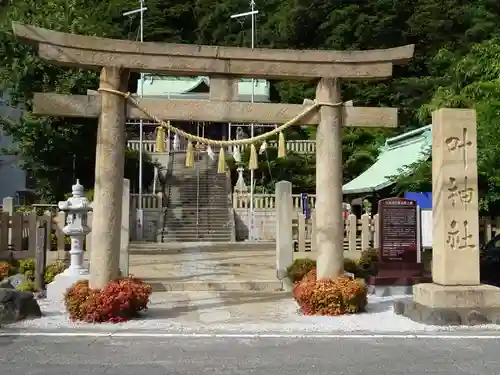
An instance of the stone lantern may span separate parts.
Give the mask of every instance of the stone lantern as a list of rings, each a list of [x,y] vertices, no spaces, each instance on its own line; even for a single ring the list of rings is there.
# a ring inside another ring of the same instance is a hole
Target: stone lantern
[[[236,184],[234,188],[234,191],[239,194],[244,194],[248,193],[248,188],[244,180],[243,174],[244,170],[242,167],[238,167],[237,170],[238,174],[238,178]]]
[[[72,186],[72,196],[66,201],[61,201],[58,205],[60,210],[67,212],[66,226],[62,228],[63,233],[71,237],[70,260],[70,266],[62,273],[56,276],[53,282],[47,285],[47,299],[60,301],[68,288],[78,281],[84,279],[88,279],[88,271],[84,266],[84,252],[83,245],[85,237],[91,231],[87,224],[87,218],[88,214],[91,210],[90,203],[84,195],[84,189],[77,179],[76,184]]]

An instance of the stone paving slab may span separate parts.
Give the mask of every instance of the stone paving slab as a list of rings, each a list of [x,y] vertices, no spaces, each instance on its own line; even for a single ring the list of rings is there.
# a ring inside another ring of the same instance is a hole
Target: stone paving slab
[[[129,252],[132,254],[141,254],[145,255],[160,254],[169,254],[182,252],[186,253],[194,250],[196,252],[216,252],[239,251],[246,251],[250,250],[255,251],[275,251],[276,245],[274,241],[260,241],[256,242],[248,241],[242,242],[177,242],[165,243],[143,242],[132,242],[129,247]]]
[[[275,251],[251,251],[206,252],[199,252],[193,251],[182,253],[147,255],[130,255],[130,273],[152,284],[155,291],[177,291],[190,290],[194,291],[211,290],[261,290],[274,291],[282,287],[281,281],[277,279],[275,267]]]
[[[186,281],[176,282],[154,281],[150,279],[146,279],[152,286],[154,292],[160,292],[169,291],[173,292],[188,291],[283,291],[283,283],[278,280],[267,280],[249,281],[245,280],[225,281],[214,281],[210,280],[202,281]]]

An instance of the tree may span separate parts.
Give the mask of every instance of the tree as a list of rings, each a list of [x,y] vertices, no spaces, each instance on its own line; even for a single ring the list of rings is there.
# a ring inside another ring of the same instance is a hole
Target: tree
[[[428,119],[431,111],[442,107],[461,108],[475,108],[477,112],[477,153],[480,196],[480,207],[483,212],[498,212],[500,208],[500,178],[492,171],[500,170],[500,156],[497,151],[500,147],[500,84],[500,64],[498,60],[500,53],[500,39],[493,39],[472,46],[470,50],[465,56],[458,58],[449,50],[442,50],[435,58],[436,62],[448,67],[447,74],[442,78],[447,84],[437,89],[430,103],[422,108],[420,115],[422,119]],[[397,186],[399,190],[409,187],[418,190],[429,188],[431,179],[430,160],[410,166],[409,170],[397,179]]]
[[[343,82],[343,100],[353,100],[355,105],[399,107],[400,132],[426,125],[428,119],[419,115],[420,107],[430,102],[440,87],[450,87],[450,65],[464,57],[474,45],[500,36],[500,3],[492,0],[384,0],[363,1],[342,0],[270,0],[258,2],[257,32],[256,45],[260,47],[342,50],[387,48],[412,43],[416,44],[415,56],[407,66],[395,67],[392,79],[382,82]],[[45,2],[26,0],[7,3],[0,17],[0,82],[13,89],[14,97],[24,103],[29,111],[31,93],[35,91],[52,91],[78,93],[97,87],[97,74],[86,71],[61,69],[44,63],[37,58],[32,47],[13,41],[10,31],[10,20],[16,20],[58,30],[90,35],[130,39],[137,38],[138,17],[123,18],[122,11],[138,7],[135,0],[86,1],[76,0],[49,0]],[[241,46],[250,46],[250,20],[231,20],[230,15],[248,10],[248,0],[222,0],[215,2],[207,0],[174,0],[168,1],[148,0],[148,10],[145,14],[145,40]],[[48,189],[56,192],[59,176],[66,175],[73,161],[67,154],[75,152],[78,168],[93,168],[93,157],[86,147],[95,137],[95,121],[34,118],[28,114],[19,127],[17,137],[25,163]],[[347,129],[342,132],[346,181],[361,173],[374,162],[383,137],[396,134],[372,129]],[[272,81],[272,101],[302,103],[303,98],[314,98],[314,82]],[[315,129],[295,128],[287,133],[287,138],[312,137]],[[308,160],[303,172],[303,181],[313,181],[309,167],[313,160]],[[291,170],[281,161],[274,164],[285,172]],[[495,113],[494,106],[489,103],[490,112]],[[443,50],[447,51],[449,58],[444,58]],[[271,174],[276,177],[280,172],[276,170]],[[290,163],[300,162],[294,159]]]
[[[129,36],[126,25],[130,22],[121,15],[123,9],[136,7],[136,2],[127,0],[115,0],[108,2],[68,0],[51,0],[43,3],[33,0],[11,2],[0,19],[0,81],[3,87],[9,89],[13,104],[20,105],[25,109],[24,115],[19,122],[12,122],[5,118],[0,119],[0,124],[6,132],[12,135],[16,146],[10,152],[19,154],[22,166],[37,183],[37,189],[41,199],[51,201],[62,198],[74,182],[75,177],[79,178],[84,186],[94,186],[95,151],[97,120],[48,117],[38,117],[31,114],[32,98],[33,92],[53,92],[77,94],[86,94],[86,90],[98,88],[98,73],[77,69],[64,69],[46,63],[37,57],[36,49],[14,39],[11,30],[11,21],[17,21],[61,31],[90,35],[125,38]],[[152,182],[153,166],[150,158],[145,156],[144,186],[148,186]],[[134,164],[134,153],[128,152],[126,156],[133,158],[127,161],[126,176],[136,179],[137,172],[129,167]]]

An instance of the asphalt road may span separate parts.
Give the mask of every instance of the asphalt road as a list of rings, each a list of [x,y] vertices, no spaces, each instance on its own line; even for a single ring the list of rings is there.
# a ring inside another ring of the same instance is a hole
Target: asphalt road
[[[209,374],[225,375],[262,374],[268,375],[321,374],[420,375],[424,374],[457,375],[467,374],[484,375],[500,375],[500,339],[455,338],[451,339],[426,338],[421,339],[369,338],[253,338],[249,339],[233,338],[138,338],[44,337],[0,337],[0,375],[88,375],[92,374],[119,375],[154,375],[179,374],[186,375]]]

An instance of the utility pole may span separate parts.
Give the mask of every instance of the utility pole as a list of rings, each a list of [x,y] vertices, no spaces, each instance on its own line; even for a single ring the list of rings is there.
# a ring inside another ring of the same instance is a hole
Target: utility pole
[[[250,204],[249,227],[249,240],[255,240],[254,231],[254,187],[255,185],[254,170],[250,170]],[[250,11],[248,12],[231,15],[230,19],[236,19],[244,17],[251,16],[251,48],[254,49],[255,47],[255,16],[260,12],[255,9],[255,0],[250,0]],[[255,91],[255,80],[256,79],[252,78],[251,99],[251,103],[254,103]],[[254,136],[254,123],[251,124],[251,138],[255,137]]]
[[[140,119],[139,126],[140,135],[139,136],[139,166],[138,189],[138,201],[137,218],[136,227],[138,236],[142,241],[143,235],[144,222],[143,207],[142,197],[143,193],[142,191],[143,171],[143,121],[144,120]],[[139,0],[139,8],[131,11],[124,12],[122,16],[130,16],[140,12],[140,41],[142,44],[144,37],[144,13],[147,9],[145,6],[144,0]],[[139,83],[140,87],[140,97],[143,98],[144,78],[144,73],[140,72],[140,79]]]

